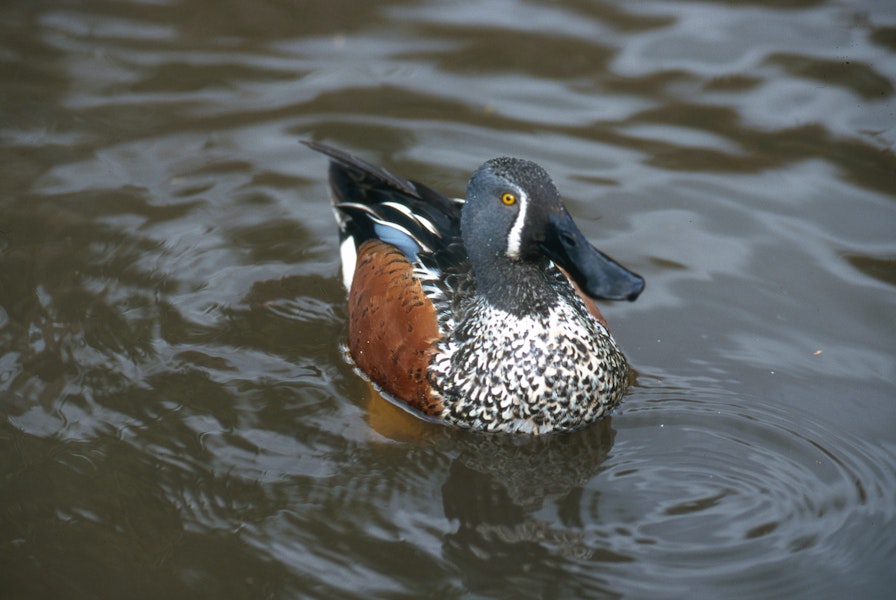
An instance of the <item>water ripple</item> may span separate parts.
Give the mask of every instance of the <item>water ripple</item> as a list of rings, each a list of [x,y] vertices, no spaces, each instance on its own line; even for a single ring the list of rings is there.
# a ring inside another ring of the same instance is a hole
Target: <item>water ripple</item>
[[[868,531],[857,531],[856,519],[867,524],[892,523],[896,512],[896,477],[891,465],[896,456],[893,443],[876,447],[806,415],[796,423],[788,413],[757,397],[746,403],[743,395],[710,388],[694,394],[701,386],[691,383],[686,401],[668,387],[649,387],[639,390],[620,422],[625,426],[600,476],[588,486],[592,494],[600,495],[598,533],[625,532],[615,537],[617,550],[648,555],[671,582],[686,587],[687,565],[701,563],[712,569],[707,581],[717,586],[746,565],[770,565],[789,556],[838,556],[829,566],[846,573],[884,550],[894,551],[886,527],[869,537]],[[800,583],[781,570],[767,586],[798,589]]]

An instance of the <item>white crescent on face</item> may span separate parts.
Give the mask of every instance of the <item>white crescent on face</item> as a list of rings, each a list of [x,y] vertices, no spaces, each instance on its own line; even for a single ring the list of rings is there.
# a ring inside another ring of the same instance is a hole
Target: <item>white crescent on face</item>
[[[506,254],[510,257],[515,258],[519,258],[522,235],[527,215],[528,203],[528,197],[523,191],[516,188],[515,191],[517,197],[518,213],[514,222],[508,233]]]

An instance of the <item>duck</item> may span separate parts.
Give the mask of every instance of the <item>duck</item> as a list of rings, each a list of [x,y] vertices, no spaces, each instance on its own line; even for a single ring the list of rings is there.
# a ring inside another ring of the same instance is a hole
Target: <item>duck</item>
[[[328,185],[339,230],[343,280],[347,293],[347,352],[356,369],[388,400],[426,420],[479,431],[537,435],[575,430],[596,422],[619,405],[631,378],[631,370],[595,300],[635,300],[645,288],[644,279],[594,247],[577,227],[547,171],[533,161],[505,156],[488,160],[471,174],[464,199],[450,198],[421,183],[404,178],[342,150],[317,141],[303,140],[305,145],[329,158]]]

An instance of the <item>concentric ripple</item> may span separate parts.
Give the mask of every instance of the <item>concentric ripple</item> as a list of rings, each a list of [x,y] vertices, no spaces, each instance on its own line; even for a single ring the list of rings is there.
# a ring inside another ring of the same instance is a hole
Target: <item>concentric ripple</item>
[[[747,405],[743,396],[690,382],[687,399],[669,386],[638,389],[618,425],[617,441],[601,475],[590,482],[594,522],[601,524],[593,530],[601,539],[612,538],[618,551],[651,557],[651,569],[664,571],[671,584],[676,578],[685,591],[694,580],[724,587],[741,573],[754,572],[756,579],[747,587],[759,594],[791,587],[806,592],[806,581],[787,580],[787,571],[774,566],[784,560],[824,560],[828,568],[847,573],[875,554],[894,551],[894,544],[886,528],[874,529],[874,525],[891,524],[896,512],[896,475],[891,465],[896,458],[896,447],[870,448],[867,443],[808,416],[794,423],[768,399],[755,398]]]

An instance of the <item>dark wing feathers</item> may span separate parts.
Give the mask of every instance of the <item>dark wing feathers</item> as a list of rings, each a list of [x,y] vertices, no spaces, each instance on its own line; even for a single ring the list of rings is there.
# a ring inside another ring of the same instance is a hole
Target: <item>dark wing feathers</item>
[[[391,187],[410,196],[419,197],[412,184],[406,180],[396,176],[384,169],[336,148],[308,140],[301,141],[310,148],[326,155],[334,162],[355,170],[362,180],[366,178]]]
[[[340,227],[344,236],[353,236],[357,247],[370,239],[382,239],[398,247],[413,260],[421,258],[418,253],[431,255],[430,260],[453,245],[451,254],[456,254],[456,245],[461,244],[460,223],[461,202],[450,199],[422,184],[401,178],[384,169],[338,149],[317,142],[303,141],[307,146],[328,156],[331,160],[329,174],[333,203],[340,216]]]

